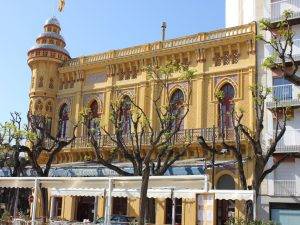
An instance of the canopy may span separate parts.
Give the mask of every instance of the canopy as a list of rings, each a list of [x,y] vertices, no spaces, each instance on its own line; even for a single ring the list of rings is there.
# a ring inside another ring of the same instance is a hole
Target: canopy
[[[4,177],[0,178],[0,188],[34,188],[34,200],[32,210],[32,220],[34,224],[36,216],[37,199],[39,187],[48,188],[52,197],[61,196],[104,196],[108,199],[105,204],[105,224],[107,224],[110,219],[110,214],[112,206],[112,197],[117,197],[140,198],[140,189],[142,181],[142,177],[118,177],[112,176],[114,177]],[[206,175],[183,175],[181,176],[151,176],[149,179],[147,194],[148,198],[170,198],[175,202],[175,198],[194,199],[200,194],[210,193],[214,195],[214,199],[237,200],[250,200],[255,201],[255,192],[251,190],[250,191],[238,190],[208,190],[208,181]],[[175,203],[172,206],[172,211],[175,211]],[[51,210],[53,204],[53,197],[51,200]],[[53,209],[50,214],[53,215]],[[95,202],[95,208],[96,206],[96,197]]]
[[[32,188],[35,186],[35,182],[38,180],[40,186],[44,188],[48,188],[61,191],[66,190],[79,190],[96,189],[98,194],[100,189],[107,189],[109,186],[109,181],[113,181],[113,189],[116,193],[120,192],[125,193],[122,190],[130,191],[132,193],[132,189],[135,190],[141,188],[142,178],[138,177],[131,176],[133,177],[4,177],[0,178],[0,187],[5,188]],[[182,193],[187,189],[203,190],[207,188],[207,177],[204,175],[186,175],[182,176],[151,176],[149,180],[149,190],[154,189],[153,193],[157,191],[157,189],[170,189],[180,189]]]
[[[159,189],[148,189],[147,193],[147,197],[150,198],[172,198],[172,194],[174,198],[176,198],[195,199],[197,194],[202,193],[203,193],[203,189],[175,189],[165,188],[161,188]],[[61,188],[53,188],[50,192],[52,196],[86,196],[93,197],[97,196],[100,197],[104,197],[105,195],[106,189],[83,189],[71,188],[67,189]],[[118,197],[139,198],[140,196],[140,190],[138,189],[126,189],[114,188],[112,191],[112,197]]]
[[[215,194],[215,199],[224,200],[249,200],[253,201],[255,197],[255,191],[253,190],[211,190],[210,192]]]
[[[100,165],[96,164],[88,163],[80,164],[65,165],[61,164],[55,167],[52,167],[49,172],[49,177],[103,177],[120,176],[116,172],[110,169]],[[166,176],[181,175],[179,176],[186,175],[201,175],[205,174],[204,171],[204,165],[201,161],[201,159],[194,159],[192,160],[182,160],[178,161],[168,169],[164,175]],[[121,168],[126,172],[133,173],[133,167],[128,163],[116,163],[115,165]],[[0,168],[0,177],[11,177],[11,170],[8,168]],[[31,168],[26,168],[25,173],[27,177],[34,177],[38,175],[35,170]]]
[[[51,188],[51,196],[59,197],[66,196],[91,196],[89,197],[96,196],[104,196],[105,194],[105,189],[82,189],[72,188],[66,189],[62,188],[58,189],[57,188],[53,188],[52,190]]]

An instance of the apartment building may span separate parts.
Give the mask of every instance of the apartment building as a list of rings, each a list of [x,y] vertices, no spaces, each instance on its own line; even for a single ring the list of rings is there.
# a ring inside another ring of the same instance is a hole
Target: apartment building
[[[269,145],[269,140],[273,135],[274,125],[273,116],[271,112],[276,107],[275,100],[277,103],[278,107],[290,107],[290,118],[287,123],[287,129],[283,137],[278,144],[276,152],[272,160],[277,160],[282,154],[289,153],[300,153],[300,87],[279,76],[275,71],[265,70],[261,65],[265,57],[271,55],[272,51],[271,47],[261,42],[257,42],[257,79],[260,84],[268,87],[272,87],[272,93],[266,104],[267,111],[265,117],[265,129],[263,138],[266,145]],[[271,174],[268,176],[261,189],[259,217],[263,219],[271,219],[275,221],[281,222],[281,224],[298,224],[300,217],[300,160],[294,157],[290,157]],[[293,48],[293,56],[297,63],[300,59],[300,0],[226,0],[226,27],[235,26],[254,21],[258,21],[263,18],[268,18],[274,24],[280,20],[283,12],[286,10],[293,10],[293,15],[290,21],[295,34]],[[268,39],[268,33],[263,33],[264,37]],[[300,75],[300,71],[296,73]]]

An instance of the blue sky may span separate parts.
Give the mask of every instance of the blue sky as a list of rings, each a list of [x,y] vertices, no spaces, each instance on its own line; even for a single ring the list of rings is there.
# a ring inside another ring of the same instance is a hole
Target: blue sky
[[[84,55],[151,42],[160,39],[160,26],[162,21],[166,21],[168,25],[166,38],[172,38],[200,32],[208,31],[224,27],[224,15],[225,11],[224,0],[98,0],[66,0],[66,5],[63,14],[57,11],[57,0],[0,0],[0,19],[1,23],[0,42],[0,123],[9,119],[9,113],[16,110],[26,116],[28,104],[28,92],[31,73],[27,63],[27,50],[34,45],[35,39],[42,31],[45,20],[54,15],[59,19],[62,29],[62,33],[66,41],[68,49],[72,57]]]

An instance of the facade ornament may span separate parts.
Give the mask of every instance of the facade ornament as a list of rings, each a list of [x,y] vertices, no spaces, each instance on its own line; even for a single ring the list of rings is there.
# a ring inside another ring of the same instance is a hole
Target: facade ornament
[[[102,113],[104,110],[104,106],[103,108],[104,102],[104,93],[100,92],[102,93],[94,93],[84,94],[83,97],[83,107],[88,107],[92,102],[92,101],[96,100],[99,106],[99,113]]]

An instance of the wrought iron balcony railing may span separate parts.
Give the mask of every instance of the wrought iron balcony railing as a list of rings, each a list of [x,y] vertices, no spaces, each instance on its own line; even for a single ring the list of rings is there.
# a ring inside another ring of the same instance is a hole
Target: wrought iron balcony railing
[[[194,143],[198,143],[198,137],[202,135],[207,142],[212,142],[214,136],[217,143],[222,140],[222,133],[219,129],[215,128],[215,133],[213,128],[199,128],[197,129],[187,129],[180,131],[175,135],[171,139],[172,144]],[[78,137],[66,148],[86,148],[91,147],[91,143],[89,137]],[[98,137],[99,142],[99,146],[108,147],[112,147],[116,146],[115,142],[110,138],[116,138],[114,134],[110,137],[109,135],[102,135]],[[136,139],[134,134],[126,134],[122,136],[122,141],[124,144],[129,146],[136,143]],[[228,141],[233,141],[235,136],[233,129],[224,129],[224,139]],[[141,140],[141,144],[146,146],[150,144],[150,133],[144,133],[139,140]],[[241,139],[245,139],[243,135],[241,135]],[[166,140],[162,137],[160,141]],[[154,136],[155,136],[159,133],[155,133]],[[52,143],[47,143],[50,144]]]

